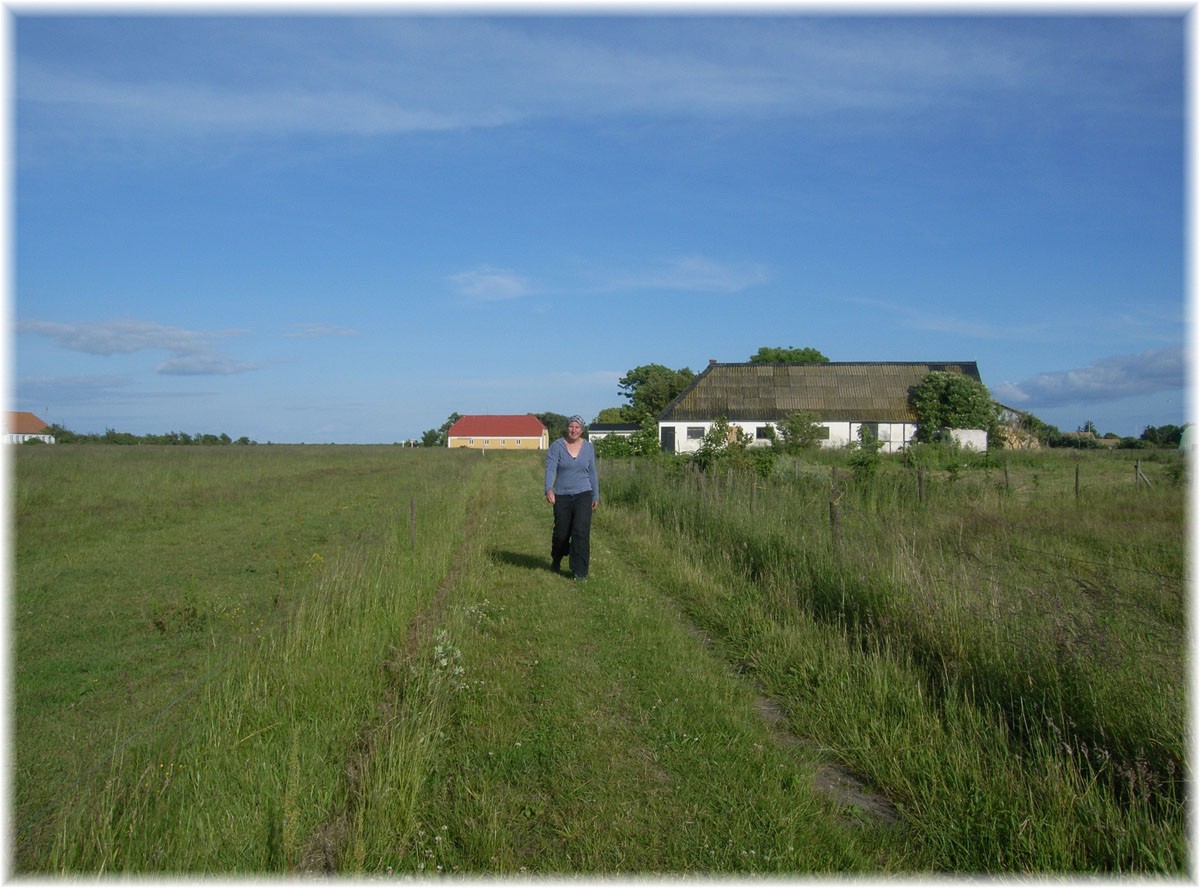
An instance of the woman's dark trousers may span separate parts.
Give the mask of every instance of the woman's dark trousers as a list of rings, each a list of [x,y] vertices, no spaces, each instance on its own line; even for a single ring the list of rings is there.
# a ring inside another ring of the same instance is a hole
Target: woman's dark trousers
[[[588,575],[590,556],[590,528],[592,517],[592,492],[557,496],[554,505],[554,525],[552,537],[551,558],[556,565],[564,556],[569,556],[569,567],[575,578],[584,578]]]

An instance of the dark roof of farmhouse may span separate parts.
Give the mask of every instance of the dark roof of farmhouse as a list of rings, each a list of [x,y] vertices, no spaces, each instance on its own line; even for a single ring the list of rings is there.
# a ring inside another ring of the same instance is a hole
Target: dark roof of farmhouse
[[[710,421],[721,416],[731,421],[778,421],[795,412],[808,411],[824,421],[884,422],[917,422],[909,401],[911,391],[931,372],[955,372],[981,382],[976,361],[952,362],[836,362],[775,364],[765,363],[710,363],[659,416],[660,421]]]

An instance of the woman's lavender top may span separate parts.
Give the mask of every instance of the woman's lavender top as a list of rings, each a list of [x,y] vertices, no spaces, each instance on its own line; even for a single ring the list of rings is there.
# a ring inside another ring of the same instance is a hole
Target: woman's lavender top
[[[593,503],[599,502],[599,486],[593,445],[586,439],[582,439],[580,450],[577,457],[572,457],[567,449],[565,439],[559,438],[552,443],[547,451],[545,475],[545,492],[549,493],[552,489],[556,495],[571,495],[591,491]]]

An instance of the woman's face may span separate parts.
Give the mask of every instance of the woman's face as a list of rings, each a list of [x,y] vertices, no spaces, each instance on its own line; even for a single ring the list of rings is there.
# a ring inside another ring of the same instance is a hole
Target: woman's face
[[[568,424],[567,431],[567,436],[569,440],[574,441],[578,440],[582,434],[582,427],[580,423],[572,421]]]

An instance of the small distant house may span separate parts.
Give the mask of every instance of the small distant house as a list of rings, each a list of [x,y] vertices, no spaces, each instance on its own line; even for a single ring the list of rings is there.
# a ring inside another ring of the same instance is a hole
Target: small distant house
[[[602,423],[596,422],[587,427],[588,438],[593,441],[600,440],[608,436],[614,436],[627,438],[640,431],[641,427],[638,423]]]
[[[7,444],[18,444],[33,440],[37,440],[52,444],[55,443],[55,438],[48,431],[48,424],[31,412],[6,412],[6,424],[1,442]]]
[[[447,431],[447,446],[451,448],[464,447],[485,450],[545,450],[549,447],[548,431],[544,424],[532,414],[519,415],[472,415],[460,417]]]
[[[839,447],[859,440],[859,430],[865,428],[881,445],[882,452],[896,452],[914,440],[918,420],[910,404],[910,394],[930,372],[958,372],[980,382],[976,362],[918,362],[728,363],[711,362],[658,417],[660,443],[665,452],[682,453],[698,451],[708,430],[721,417],[750,436],[755,444],[768,446],[780,423],[791,413],[806,412],[814,415],[824,446]],[[947,430],[964,448],[987,449],[986,430]]]

